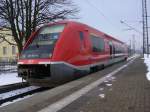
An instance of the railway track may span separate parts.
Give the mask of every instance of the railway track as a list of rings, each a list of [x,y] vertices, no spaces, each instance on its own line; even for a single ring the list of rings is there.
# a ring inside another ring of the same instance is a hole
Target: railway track
[[[24,88],[29,86],[30,85],[26,82],[20,82],[22,83],[17,83],[6,85],[0,86],[0,94],[14,90]]]
[[[35,86],[29,86],[29,84],[27,83],[18,83],[16,84],[7,85],[3,86],[0,86],[0,105],[5,104],[3,103],[9,102],[15,100],[19,98],[22,98],[26,96],[31,95],[35,93],[50,89],[51,88],[46,88]]]

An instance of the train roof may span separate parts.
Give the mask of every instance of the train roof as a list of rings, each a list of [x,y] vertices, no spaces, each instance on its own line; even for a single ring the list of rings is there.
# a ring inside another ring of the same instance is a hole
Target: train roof
[[[111,39],[120,43],[125,44],[125,43],[115,38],[114,37],[107,34],[101,31],[90,26],[83,23],[78,22],[74,21],[66,20],[61,20],[63,21],[59,21],[52,23],[48,24],[50,25],[55,24],[64,24],[77,25],[81,25],[85,27],[96,31],[97,32],[98,32],[104,35],[106,38]]]

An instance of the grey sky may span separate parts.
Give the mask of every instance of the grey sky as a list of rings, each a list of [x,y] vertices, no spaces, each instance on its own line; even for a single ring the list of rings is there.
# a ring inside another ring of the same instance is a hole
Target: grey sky
[[[132,35],[134,34],[136,39],[136,47],[139,48],[142,46],[142,35],[132,30],[133,31],[128,31],[124,30],[129,28],[125,25],[120,23],[120,20],[124,20],[130,25],[142,32],[142,24],[137,21],[142,21],[141,5],[141,1],[143,0],[76,0],[75,3],[79,6],[80,10],[79,16],[80,18],[78,21],[89,25],[96,28],[121,40],[127,43],[129,43],[129,40],[132,39]],[[150,0],[148,0],[148,6],[150,6]],[[148,12],[148,15],[150,15],[150,12]]]

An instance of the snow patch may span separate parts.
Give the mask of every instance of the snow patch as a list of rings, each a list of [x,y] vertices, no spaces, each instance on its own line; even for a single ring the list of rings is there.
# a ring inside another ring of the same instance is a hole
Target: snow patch
[[[148,58],[147,54],[144,54],[144,63],[145,63],[147,67],[147,71],[148,71],[146,75],[147,78],[150,82],[150,55]]]
[[[101,91],[102,91],[105,89],[103,88],[98,89]]]
[[[108,81],[117,81],[115,80],[116,78],[117,77],[113,77],[113,76],[109,78]]]
[[[139,54],[135,54],[132,56],[128,57],[127,61],[129,61],[140,56]]]
[[[22,78],[20,77],[18,77],[17,71],[16,73],[4,73],[0,74],[0,86],[5,85],[11,84],[15,83],[22,82]]]
[[[105,94],[99,94],[100,99],[101,98],[105,98]]]
[[[110,83],[106,84],[108,86],[112,86],[112,84],[108,84]]]

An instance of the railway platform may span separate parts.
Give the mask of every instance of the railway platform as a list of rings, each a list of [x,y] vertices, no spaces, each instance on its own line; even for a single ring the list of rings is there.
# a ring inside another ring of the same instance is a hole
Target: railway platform
[[[146,77],[147,69],[146,65],[145,65],[143,60],[141,57],[137,57],[139,58],[128,60],[130,61],[118,63],[112,66],[105,68],[105,69],[76,80],[57,87],[44,92],[38,93],[23,100],[1,107],[0,108],[0,112],[150,112],[150,81],[148,81]]]

